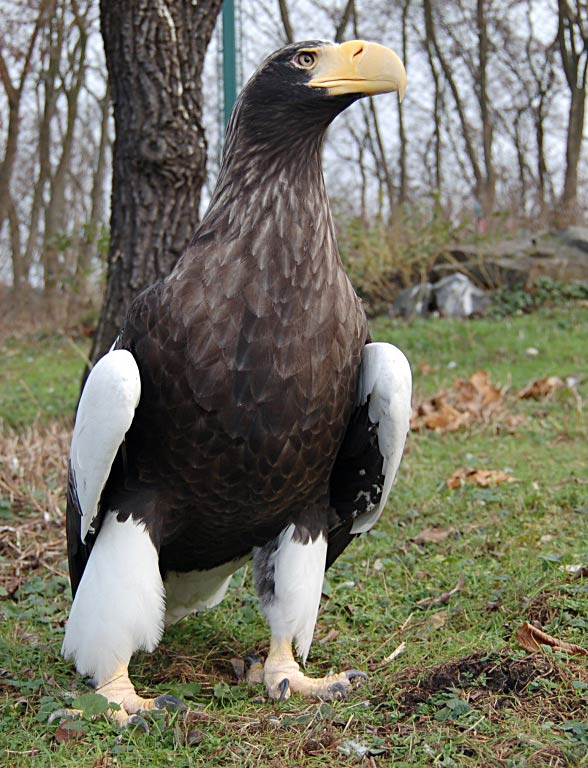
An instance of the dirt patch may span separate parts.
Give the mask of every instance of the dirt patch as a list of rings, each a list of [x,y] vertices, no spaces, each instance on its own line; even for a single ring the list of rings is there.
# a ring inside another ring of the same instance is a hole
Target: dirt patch
[[[400,702],[406,713],[411,714],[419,704],[426,702],[432,695],[443,691],[457,689],[465,691],[476,691],[490,695],[507,695],[524,691],[530,683],[538,678],[560,680],[562,676],[561,672],[548,657],[538,654],[520,658],[514,658],[502,653],[483,654],[478,653],[434,667],[424,673],[416,669],[409,670],[397,682],[402,690]]]

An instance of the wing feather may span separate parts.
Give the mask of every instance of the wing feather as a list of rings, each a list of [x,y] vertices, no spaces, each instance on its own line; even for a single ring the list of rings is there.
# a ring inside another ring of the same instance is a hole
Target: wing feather
[[[351,528],[351,534],[363,533],[371,529],[381,514],[397,474],[410,424],[412,380],[410,366],[406,357],[396,346],[386,343],[377,342],[368,344],[363,348],[357,406],[361,407],[368,403],[368,421],[376,427],[378,448],[383,460],[382,471],[384,479],[380,497],[371,509],[356,517]]]
[[[73,433],[70,454],[70,489],[80,516],[80,539],[84,543],[89,532],[93,534],[92,525],[98,515],[100,498],[118,450],[131,424],[140,398],[141,388],[139,371],[133,355],[126,350],[115,350],[108,353],[95,365],[87,379],[79,404]]]
[[[400,463],[410,422],[412,378],[409,364],[403,353],[393,345],[382,343],[367,343],[363,349],[359,375],[356,406],[352,414],[330,478],[330,501],[336,515],[334,525],[329,528],[327,567],[333,562],[355,536],[371,529],[383,511]]]

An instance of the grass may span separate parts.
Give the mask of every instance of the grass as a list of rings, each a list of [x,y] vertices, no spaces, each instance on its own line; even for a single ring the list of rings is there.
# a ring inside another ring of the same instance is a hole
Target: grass
[[[56,332],[43,331],[27,336],[24,345],[22,336],[10,337],[2,346],[3,363],[0,369],[0,420],[10,426],[21,427],[37,419],[45,422],[65,414],[69,416],[73,414],[79,390],[88,344]]]
[[[517,628],[529,620],[559,638],[588,647],[588,578],[574,578],[573,568],[588,564],[587,394],[586,306],[546,307],[531,315],[464,322],[431,319],[406,326],[381,318],[372,323],[373,337],[401,345],[413,363],[416,400],[427,398],[480,368],[490,372],[492,383],[504,386],[503,412],[517,417],[507,425],[503,418],[475,421],[457,432],[413,431],[392,500],[376,530],[350,547],[329,572],[309,665],[310,674],[322,674],[332,668],[358,667],[371,673],[368,681],[344,702],[318,703],[295,698],[281,705],[264,702],[262,689],[237,681],[233,666],[249,652],[267,652],[268,632],[256,609],[248,567],[238,573],[221,607],[173,626],[153,655],[140,654],[132,663],[132,675],[142,691],[177,693],[194,707],[190,715],[159,713],[151,722],[151,732],[116,731],[104,718],[86,718],[66,727],[47,723],[48,714],[89,690],[58,653],[69,602],[62,525],[67,419],[74,410],[83,360],[67,338],[23,337],[8,342],[0,387],[0,416],[18,428],[5,427],[0,453],[0,569],[2,588],[0,638],[0,765],[29,767],[242,766],[502,766],[588,766],[588,666],[585,658],[547,649],[532,655],[520,649],[514,638]],[[506,469],[517,481],[486,488],[468,484],[451,491],[445,482],[456,468]],[[532,379],[551,374],[570,382],[545,401],[520,400],[515,393]],[[404,652],[389,658],[404,643]]]

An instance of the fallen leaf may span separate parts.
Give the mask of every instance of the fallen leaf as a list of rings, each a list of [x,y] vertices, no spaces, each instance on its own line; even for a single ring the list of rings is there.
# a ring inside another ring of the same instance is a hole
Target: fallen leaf
[[[540,650],[541,645],[548,646],[556,650],[565,652],[571,654],[584,655],[588,655],[588,650],[580,646],[559,639],[549,635],[537,628],[526,622],[516,631],[515,638],[520,647],[530,652],[535,652]]]
[[[427,376],[431,374],[433,370],[433,369],[428,363],[424,362],[423,362],[419,365],[420,371],[423,376]]]
[[[502,398],[502,391],[489,383],[489,374],[485,371],[477,371],[472,374],[468,380],[456,380],[454,387],[459,395],[460,405],[464,406],[469,410],[476,413],[480,413],[492,405],[498,403]]]
[[[418,544],[435,543],[439,543],[446,540],[450,536],[457,534],[456,530],[452,528],[447,528],[432,527],[425,529],[411,540]]]
[[[516,479],[502,470],[490,470],[480,469],[462,468],[455,471],[451,477],[446,480],[447,486],[451,489],[457,489],[461,487],[467,482],[483,487],[488,487],[506,482],[509,483],[516,482]]]
[[[542,400],[548,398],[555,392],[565,386],[563,380],[556,376],[538,378],[531,382],[517,393],[517,397],[521,399],[529,399]]]
[[[54,734],[55,741],[62,743],[64,742],[81,740],[86,734],[86,728],[84,724],[79,721],[65,721],[59,725]]]
[[[458,430],[467,420],[467,415],[458,411],[450,405],[444,402],[439,402],[439,406],[435,409],[423,414],[422,419],[423,425],[428,429],[436,431],[449,432]]]

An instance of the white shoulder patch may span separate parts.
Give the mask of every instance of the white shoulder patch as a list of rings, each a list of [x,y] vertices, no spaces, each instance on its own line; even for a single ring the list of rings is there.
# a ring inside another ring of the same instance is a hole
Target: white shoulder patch
[[[369,397],[368,413],[370,421],[378,426],[378,446],[383,459],[384,484],[379,505],[371,511],[357,517],[350,532],[356,534],[363,533],[371,529],[380,516],[385,505],[398,470],[410,424],[412,383],[411,369],[406,356],[395,346],[387,343],[377,342],[365,345],[362,355],[357,405],[364,405]]]
[[[70,470],[82,513],[81,530],[81,540],[84,541],[95,517],[101,494],[109,475],[116,454],[132,422],[140,397],[141,387],[138,367],[132,354],[125,350],[116,350],[108,353],[97,362],[88,376],[79,404],[73,433],[70,454]]]

